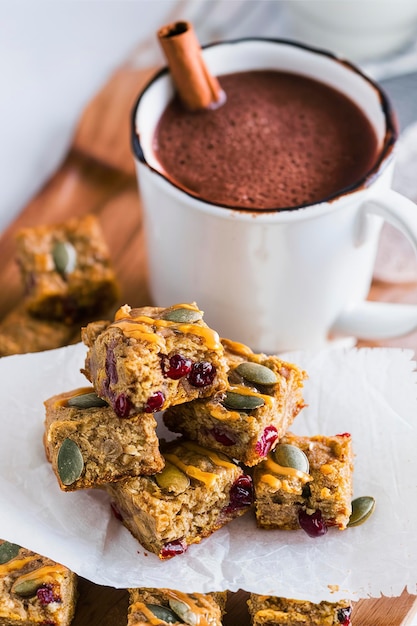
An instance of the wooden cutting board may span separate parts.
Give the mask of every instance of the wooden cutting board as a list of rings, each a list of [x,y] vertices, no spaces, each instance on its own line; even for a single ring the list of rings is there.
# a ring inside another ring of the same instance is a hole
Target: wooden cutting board
[[[21,227],[60,222],[71,216],[93,213],[98,216],[109,246],[122,291],[120,304],[129,303],[132,307],[150,304],[147,282],[146,263],[143,245],[142,215],[130,146],[130,113],[138,93],[153,71],[135,69],[127,64],[118,70],[86,108],[76,131],[70,151],[57,171],[28,204],[0,238],[0,294],[0,319],[17,305],[23,297],[21,284],[14,258],[14,235]],[[73,626],[126,626],[127,592],[98,586],[81,578],[79,599]],[[354,605],[353,626],[407,626],[417,611],[417,597],[404,592],[400,597],[363,600]],[[370,298],[403,302],[417,302],[416,285],[391,285],[381,283],[373,285]],[[247,592],[241,591],[230,596],[224,626],[250,626],[246,607]],[[417,348],[417,332],[407,338],[388,342],[383,345]]]

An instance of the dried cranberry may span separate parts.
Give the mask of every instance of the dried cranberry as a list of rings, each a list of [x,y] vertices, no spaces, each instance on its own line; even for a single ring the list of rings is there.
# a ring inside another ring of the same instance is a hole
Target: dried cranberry
[[[105,366],[105,370],[108,378],[107,385],[107,389],[110,384],[114,384],[118,382],[118,374],[116,366],[116,359],[114,351],[111,347],[108,347],[106,355]]]
[[[144,407],[144,411],[148,413],[159,411],[162,407],[165,401],[165,396],[161,391],[157,391],[149,397]]]
[[[258,455],[262,457],[267,455],[271,449],[278,437],[278,433],[276,428],[271,425],[265,428],[262,435],[260,439],[256,444],[255,448]]]
[[[351,433],[347,432],[343,432],[345,433],[340,433],[335,436],[342,437],[351,437]]]
[[[191,385],[195,387],[204,387],[212,384],[216,375],[216,370],[215,366],[208,362],[200,361],[202,362],[194,363],[189,374],[188,375],[188,379]]]
[[[39,601],[41,605],[47,605],[53,602],[61,601],[55,597],[52,586],[48,584],[45,584],[38,588],[36,594]]]
[[[123,522],[123,517],[116,504],[112,502],[110,505],[111,510],[116,519],[122,522]]]
[[[116,397],[114,405],[114,410],[118,417],[125,418],[129,416],[132,406],[130,399],[123,393]]]
[[[161,358],[161,365],[164,376],[172,379],[177,380],[188,374],[191,370],[192,364],[192,360],[181,355],[177,354],[170,357],[163,355]]]
[[[319,509],[310,515],[302,509],[300,509],[298,517],[301,528],[311,537],[315,538],[323,535],[327,533],[328,529],[327,525],[322,518],[322,514]]]
[[[231,446],[236,444],[235,440],[231,438],[229,434],[228,434],[223,430],[215,427],[209,431],[210,433],[216,441],[222,445],[227,446]]]
[[[170,542],[166,543],[160,550],[160,557],[164,559],[171,558],[177,555],[182,554],[186,551],[188,547],[186,543],[180,539]]]
[[[351,615],[352,611],[351,607],[346,607],[338,610],[337,614],[337,618],[340,623],[344,626],[351,626]]]
[[[241,509],[251,506],[253,499],[253,485],[252,478],[248,475],[244,474],[235,481],[232,486],[229,493],[230,501],[225,510],[226,514],[232,514]]]

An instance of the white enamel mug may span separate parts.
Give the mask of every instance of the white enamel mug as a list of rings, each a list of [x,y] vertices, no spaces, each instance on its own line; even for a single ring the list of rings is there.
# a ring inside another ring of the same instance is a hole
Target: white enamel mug
[[[329,53],[288,41],[248,39],[210,45],[204,49],[204,57],[211,73],[215,75],[254,69],[276,69],[303,74],[328,84],[352,98],[373,123],[379,142],[379,157],[373,169],[354,186],[318,204],[286,210],[260,211],[231,209],[210,203],[189,194],[168,180],[163,173],[153,151],[154,132],[159,119],[174,91],[169,72],[165,69],[158,73],[143,90],[133,111],[132,124],[132,141],[143,208],[151,295],[156,306],[167,306],[174,303],[196,301],[205,314],[206,321],[224,337],[247,344],[255,350],[270,353],[300,349],[321,349],[340,338],[378,340],[407,334],[417,328],[417,306],[366,301],[371,283],[380,230],[385,219],[403,232],[417,249],[417,205],[390,189],[395,144],[397,136],[395,117],[384,93],[355,67]]]

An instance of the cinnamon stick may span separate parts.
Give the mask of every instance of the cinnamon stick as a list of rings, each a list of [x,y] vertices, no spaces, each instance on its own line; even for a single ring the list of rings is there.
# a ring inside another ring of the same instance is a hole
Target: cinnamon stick
[[[163,27],[157,33],[160,44],[167,60],[170,71],[179,96],[183,104],[188,110],[193,111],[220,106],[224,100],[224,94],[216,77],[212,76],[207,67],[202,55],[201,48],[191,23],[183,21],[174,23]]]

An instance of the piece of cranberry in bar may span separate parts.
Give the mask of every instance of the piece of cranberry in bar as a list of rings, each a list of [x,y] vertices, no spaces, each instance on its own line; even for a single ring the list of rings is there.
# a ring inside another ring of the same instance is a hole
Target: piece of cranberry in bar
[[[120,417],[125,417],[132,412],[153,413],[174,405],[209,396],[227,388],[227,364],[223,346],[216,331],[208,327],[203,320],[203,314],[195,304],[177,304],[168,308],[146,307],[133,309],[126,305],[119,309],[113,322],[93,322],[82,330],[82,339],[89,348],[83,372],[92,383],[98,395],[107,401]]]
[[[113,506],[123,523],[144,548],[156,554],[162,559],[168,559],[184,553],[192,543],[197,543],[237,517],[242,515],[253,506],[253,485],[251,477],[244,473],[243,469],[225,455],[203,447],[195,443],[180,439],[167,444],[162,451],[165,461],[165,467],[161,472],[151,477],[141,476],[107,485],[106,489],[112,498]]]
[[[164,422],[170,430],[180,433],[202,445],[221,451],[249,466],[257,465],[271,451],[286,432],[299,412],[304,406],[302,391],[306,373],[295,365],[283,361],[277,357],[253,353],[251,349],[243,344],[222,339],[229,370],[227,389],[205,399],[197,399],[189,403],[171,407],[164,414]]]
[[[348,433],[332,436],[320,435],[309,437],[287,433],[267,459],[261,462],[254,471],[255,505],[257,524],[262,528],[290,530],[302,528],[310,537],[316,538],[325,535],[329,527],[336,527],[341,530],[346,529],[351,515],[353,460],[351,437]]]

